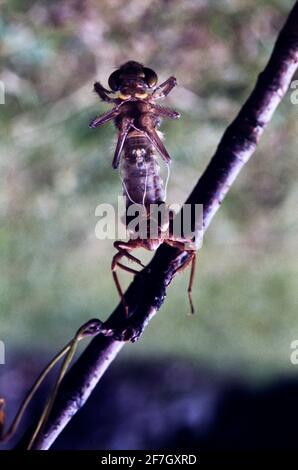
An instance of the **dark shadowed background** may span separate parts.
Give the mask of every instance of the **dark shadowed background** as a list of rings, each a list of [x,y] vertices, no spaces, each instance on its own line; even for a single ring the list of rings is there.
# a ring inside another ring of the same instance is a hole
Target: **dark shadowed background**
[[[88,128],[89,120],[108,109],[91,90],[96,78],[107,86],[108,75],[126,60],[137,60],[157,71],[161,82],[171,75],[177,76],[178,85],[166,102],[182,114],[180,121],[162,123],[166,145],[173,159],[168,190],[168,201],[182,203],[209,161],[224,130],[240,108],[268,59],[278,32],[294,2],[286,0],[257,1],[253,0],[122,1],[118,0],[18,1],[0,2],[0,79],[5,88],[5,104],[0,105],[0,180],[0,237],[1,257],[0,290],[0,340],[5,343],[6,363],[0,366],[0,395],[7,397],[9,417],[42,367],[71,337],[80,324],[93,317],[106,318],[119,300],[109,271],[113,251],[112,240],[99,241],[95,236],[95,207],[101,203],[116,203],[121,191],[120,175],[111,168],[115,135],[112,123],[96,131]],[[297,123],[298,105],[291,104],[291,90],[275,114],[255,154],[236,182],[207,233],[199,256],[194,290],[195,316],[188,316],[187,287],[188,273],[178,276],[169,289],[165,304],[137,344],[128,345],[116,361],[89,403],[57,444],[57,448],[149,448],[198,445],[208,448],[246,448],[278,446],[291,448],[298,436],[293,430],[297,367],[290,362],[291,342],[298,338],[297,198],[298,194]],[[146,262],[151,255],[140,251],[136,253]],[[120,279],[127,286],[131,276],[123,274]]]

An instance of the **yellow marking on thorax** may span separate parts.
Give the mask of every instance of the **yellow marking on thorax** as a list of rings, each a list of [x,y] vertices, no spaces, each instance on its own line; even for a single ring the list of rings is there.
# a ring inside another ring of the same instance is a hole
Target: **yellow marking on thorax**
[[[146,99],[148,96],[148,94],[146,93],[135,93],[135,97],[141,99]]]
[[[127,100],[131,98],[131,95],[125,95],[121,93],[119,94],[119,98],[123,100]]]

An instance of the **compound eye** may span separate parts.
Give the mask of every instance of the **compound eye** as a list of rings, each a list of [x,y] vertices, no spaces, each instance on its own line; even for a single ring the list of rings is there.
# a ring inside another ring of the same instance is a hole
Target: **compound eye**
[[[152,69],[143,67],[143,70],[145,74],[145,80],[147,84],[150,88],[154,87],[156,84],[158,79],[157,75]]]
[[[118,91],[120,87],[120,74],[119,70],[117,70],[111,74],[108,81],[109,87],[110,87],[112,91]]]

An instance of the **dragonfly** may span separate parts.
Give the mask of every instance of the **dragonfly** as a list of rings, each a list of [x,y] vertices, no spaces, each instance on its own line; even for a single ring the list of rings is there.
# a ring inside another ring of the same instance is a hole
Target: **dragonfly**
[[[117,251],[112,260],[111,269],[116,287],[125,309],[127,316],[129,310],[117,273],[118,268],[136,275],[139,271],[123,263],[123,257],[145,268],[144,264],[131,252],[140,247],[154,252],[163,242],[178,249],[185,250],[185,244],[188,240],[182,237],[176,237],[171,229],[171,216],[167,224],[160,217],[157,222],[157,230],[152,238],[150,230],[151,206],[160,207],[166,205],[165,185],[160,173],[159,158],[163,160],[169,168],[171,158],[162,140],[162,135],[159,130],[162,119],[177,119],[181,116],[176,110],[157,104],[158,100],[166,98],[177,84],[176,78],[172,75],[158,86],[158,77],[155,71],[136,61],[128,61],[122,65],[110,75],[108,82],[110,89],[106,89],[99,81],[94,84],[94,91],[102,101],[113,105],[112,109],[93,119],[89,124],[89,128],[97,128],[113,120],[118,133],[117,141],[112,164],[112,168],[117,169],[122,163],[122,178],[123,194],[126,200],[126,223],[130,236],[128,241],[116,240],[113,245]],[[135,225],[133,229],[129,226],[131,219],[128,215],[132,205],[144,207],[144,216],[147,221],[146,230],[146,236],[138,236]],[[191,262],[191,272],[188,289],[188,293],[191,311],[193,314],[192,289],[195,270],[196,250],[193,249],[184,268]]]

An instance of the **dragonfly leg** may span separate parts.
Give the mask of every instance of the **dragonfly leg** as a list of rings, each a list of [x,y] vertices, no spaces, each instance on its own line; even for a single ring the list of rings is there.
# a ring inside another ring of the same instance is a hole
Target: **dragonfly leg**
[[[177,119],[180,117],[180,113],[179,113],[173,109],[156,105],[153,105],[154,113],[157,116],[161,118]]]
[[[129,272],[135,275],[138,274],[138,271],[127,266],[126,266],[120,262],[123,257],[125,257],[143,267],[145,267],[143,263],[137,258],[130,253],[131,250],[140,246],[140,240],[129,240],[128,242],[120,241],[115,241],[114,246],[118,251],[114,256],[112,261],[111,268],[113,277],[118,293],[120,297],[125,310],[126,316],[128,316],[128,307],[121,285],[116,271],[118,267],[127,272]]]
[[[153,93],[152,96],[154,99],[158,99],[165,98],[177,84],[177,81],[175,77],[171,76],[157,87]]]
[[[108,94],[114,93],[112,91],[108,90],[102,86],[99,82],[95,82],[94,85],[94,92],[100,97],[102,101],[110,103],[114,103],[115,101],[115,99],[108,96]]]
[[[90,122],[89,127],[92,128],[96,128],[101,126],[114,119],[118,116],[119,112],[119,108],[117,107],[116,107],[111,110],[110,110],[103,114],[95,118]]]
[[[148,139],[155,148],[159,153],[165,162],[168,163],[172,160],[169,154],[157,132],[155,128],[156,120],[156,116],[149,113],[144,113],[140,119],[140,128],[138,128],[133,124],[130,125],[136,130],[143,132]]]
[[[190,256],[186,262],[183,266],[179,268],[177,272],[182,272],[191,264],[190,278],[189,279],[188,290],[187,288],[189,302],[191,314],[195,313],[192,296],[192,291],[195,274],[196,264],[196,260],[197,254],[196,250],[186,250],[190,252]],[[188,241],[190,240],[180,240],[168,239],[164,242],[171,246],[175,248],[177,248],[181,250],[185,250],[185,244],[190,242]]]
[[[117,143],[116,147],[112,164],[112,166],[115,170],[118,166],[120,161],[121,152],[122,152],[125,141],[132,124],[133,120],[132,118],[124,117],[121,123],[121,129],[120,129]]]

